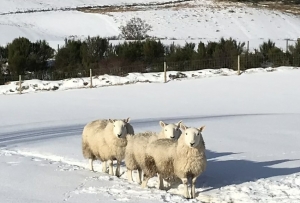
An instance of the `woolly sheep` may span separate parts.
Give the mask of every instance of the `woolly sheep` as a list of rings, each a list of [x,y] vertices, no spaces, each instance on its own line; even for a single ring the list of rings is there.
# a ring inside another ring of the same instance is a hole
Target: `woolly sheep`
[[[181,123],[180,126],[183,131],[181,136],[178,141],[167,139],[160,139],[153,142],[147,146],[146,153],[145,163],[146,167],[142,169],[144,173],[144,179],[142,185],[144,189],[147,185],[147,183],[150,178],[155,176],[156,173],[160,174],[160,177],[166,177],[174,175],[181,179],[184,186],[184,197],[190,198],[190,195],[188,191],[188,180],[191,179],[191,197],[195,199],[195,183],[197,178],[206,168],[206,164],[207,162],[205,152],[205,144],[201,133],[205,127],[203,126],[199,128],[187,127]]]
[[[89,123],[84,127],[82,135],[82,148],[83,156],[87,159],[89,159],[89,166],[90,170],[94,171],[93,165],[93,161],[97,159],[101,160],[102,164],[102,172],[106,172],[106,161],[110,161],[109,166],[109,174],[113,176],[113,160],[117,160],[117,166],[116,170],[115,175],[119,177],[120,175],[120,162],[124,159],[125,155],[125,150],[127,143],[127,134],[134,135],[134,131],[132,126],[129,123],[130,118],[125,119],[120,119],[96,120]]]
[[[158,122],[162,128],[160,132],[158,133],[153,132],[149,131],[143,133],[139,133],[134,136],[128,138],[128,142],[125,153],[125,163],[127,170],[127,177],[129,181],[133,182],[132,175],[132,171],[134,170],[138,170],[138,176],[137,181],[140,185],[141,183],[142,175],[142,171],[141,169],[145,159],[145,150],[147,145],[153,141],[157,139],[165,138],[169,139],[173,139],[177,140],[180,136],[181,135],[180,124],[183,121],[178,121],[180,122],[172,124],[174,123],[169,124],[165,123],[162,121]]]

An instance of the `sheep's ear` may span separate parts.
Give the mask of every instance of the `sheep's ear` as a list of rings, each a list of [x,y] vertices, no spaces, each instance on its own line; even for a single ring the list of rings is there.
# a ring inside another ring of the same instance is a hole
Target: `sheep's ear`
[[[181,125],[182,121],[181,119],[176,125],[177,125],[177,128],[180,128],[180,123]]]
[[[110,119],[109,118],[109,122],[114,123],[114,120]]]
[[[188,129],[187,128],[187,126],[186,126],[182,123],[180,123],[180,128],[184,130]]]
[[[129,123],[130,119],[130,117],[126,118],[128,119],[124,119],[125,124],[126,123]]]
[[[159,121],[160,126],[163,128],[167,125],[167,124],[162,121]]]
[[[204,129],[205,127],[205,126],[201,126],[203,127],[198,128],[201,133]]]

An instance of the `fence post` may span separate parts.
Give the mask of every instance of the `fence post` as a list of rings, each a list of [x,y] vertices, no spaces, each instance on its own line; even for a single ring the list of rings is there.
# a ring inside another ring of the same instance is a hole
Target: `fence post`
[[[238,70],[237,74],[240,75],[240,55],[238,55]]]
[[[247,41],[247,54],[249,51],[249,41]]]
[[[94,87],[93,86],[92,81],[92,69],[90,69],[90,88]]]
[[[289,44],[289,39],[286,39],[286,54],[288,52]]]
[[[21,75],[19,75],[19,94],[22,94],[22,86],[21,81],[22,83],[21,79]]]
[[[165,61],[164,64],[164,83],[168,82],[167,81],[167,73],[166,75],[167,69],[167,65]]]

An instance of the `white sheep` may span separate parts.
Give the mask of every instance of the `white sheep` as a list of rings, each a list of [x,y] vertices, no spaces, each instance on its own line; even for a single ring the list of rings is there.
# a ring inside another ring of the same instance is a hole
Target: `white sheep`
[[[145,158],[145,150],[148,144],[155,140],[163,138],[172,139],[178,140],[177,139],[181,136],[180,124],[182,121],[177,122],[179,123],[174,123],[168,124],[161,121],[159,123],[162,129],[159,133],[157,133],[149,131],[141,133],[135,134],[134,136],[128,137],[128,142],[125,153],[125,163],[127,170],[127,176],[128,180],[133,182],[132,175],[132,171],[134,170],[138,170],[138,176],[137,181],[140,185],[141,183],[142,175],[142,171],[141,169],[143,166]]]
[[[190,195],[188,191],[188,180],[191,179],[191,197],[195,199],[195,183],[197,178],[206,168],[206,164],[207,162],[205,152],[205,144],[201,133],[205,126],[198,128],[187,127],[181,123],[180,126],[183,131],[178,141],[167,139],[160,139],[153,142],[147,146],[146,153],[145,163],[146,167],[142,169],[144,173],[144,179],[142,185],[144,189],[147,185],[148,180],[156,175],[156,173],[160,174],[160,177],[176,176],[181,179],[184,186],[184,197],[190,198]]]
[[[102,164],[102,172],[106,172],[106,161],[110,161],[109,166],[109,174],[113,176],[113,160],[117,160],[117,166],[116,170],[115,175],[119,177],[120,175],[120,162],[124,159],[125,155],[125,150],[127,143],[127,134],[134,135],[134,131],[132,126],[129,123],[130,117],[124,120],[120,119],[96,120],[89,123],[84,127],[82,135],[82,148],[83,156],[89,160],[89,166],[90,170],[94,171],[93,165],[93,161],[97,159],[101,160]]]

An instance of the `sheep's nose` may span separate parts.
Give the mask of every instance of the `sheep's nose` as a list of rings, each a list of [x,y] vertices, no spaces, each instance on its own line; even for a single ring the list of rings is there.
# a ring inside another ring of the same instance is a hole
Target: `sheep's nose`
[[[190,146],[192,146],[196,143],[190,143]]]
[[[174,136],[170,137],[173,139],[176,137]]]
[[[121,136],[121,134],[116,135],[120,138]]]

